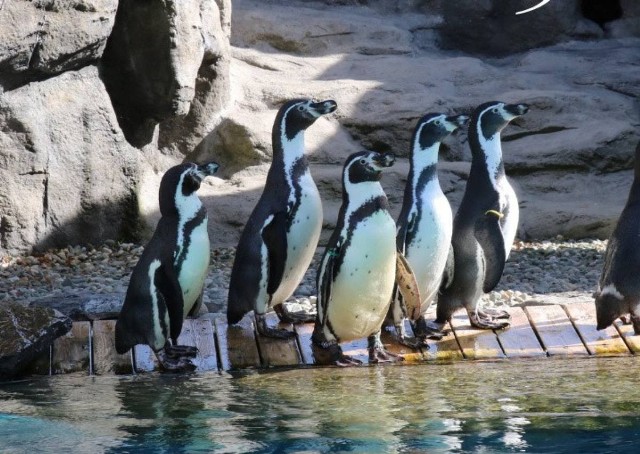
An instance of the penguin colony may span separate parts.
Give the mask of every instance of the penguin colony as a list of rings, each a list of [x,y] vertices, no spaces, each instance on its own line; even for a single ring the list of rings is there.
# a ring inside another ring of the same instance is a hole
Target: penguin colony
[[[293,294],[309,266],[318,243],[323,220],[321,199],[304,154],[304,132],[321,117],[336,111],[337,102],[296,99],[285,103],[278,111],[272,130],[273,156],[264,191],[247,222],[238,245],[230,279],[227,310],[228,323],[235,324],[253,310],[259,334],[279,339],[294,336],[292,332],[266,326],[265,314],[272,308],[283,322],[315,321],[312,340],[317,360],[326,356],[326,362],[346,367],[360,362],[344,354],[339,343],[367,337],[370,363],[397,361],[403,359],[386,351],[379,337],[382,329],[394,330],[398,342],[413,348],[427,347],[427,339],[442,338],[444,326],[456,309],[465,307],[472,325],[484,329],[501,329],[509,326],[508,313],[480,308],[478,302],[483,293],[490,292],[499,283],[516,234],[519,214],[517,197],[504,172],[500,133],[514,119],[527,113],[528,105],[492,101],[478,106],[471,116],[429,113],[417,121],[411,141],[410,166],[400,215],[396,223],[389,211],[389,203],[380,182],[383,171],[394,164],[394,155],[362,150],[347,157],[342,174],[342,201],[337,222],[317,271],[317,313],[288,315],[281,304]],[[162,368],[168,371],[193,371],[192,361],[197,349],[176,344],[185,318],[198,311],[209,262],[209,239],[207,231],[207,213],[196,193],[205,177],[214,174],[219,166],[213,162],[200,165],[186,163],[169,169],[162,178],[159,194],[161,220],[132,273],[125,301],[116,325],[116,351],[123,354],[138,343],[151,346]],[[627,204],[608,246],[605,265],[596,296],[598,330],[608,327],[616,318],[630,313],[636,334],[640,334],[640,284],[633,272],[640,268],[639,225],[635,220],[640,216],[640,145],[636,153],[635,178]],[[455,217],[438,181],[437,164],[441,140],[467,124],[472,163],[463,199]],[[425,320],[425,312],[434,301],[437,305],[436,320]],[[408,336],[403,326],[408,318],[415,336]]]

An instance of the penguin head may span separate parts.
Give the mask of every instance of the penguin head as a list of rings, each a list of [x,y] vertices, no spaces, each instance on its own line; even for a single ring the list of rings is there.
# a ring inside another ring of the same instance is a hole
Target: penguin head
[[[387,167],[391,167],[395,161],[395,156],[391,153],[380,153],[372,151],[363,151],[352,154],[348,157],[344,166],[343,175],[344,179],[350,183],[355,184],[368,181],[380,181],[382,170]]]
[[[528,105],[524,104],[508,104],[498,101],[491,101],[483,104],[477,107],[472,116],[470,123],[474,125],[479,124],[483,136],[488,140],[503,129],[510,121],[518,117],[527,113],[529,109]]]
[[[159,193],[159,199],[160,209],[162,216],[175,215],[179,210],[179,201],[192,195],[198,190],[203,179],[216,173],[219,167],[218,163],[212,162],[200,165],[190,162],[186,162],[173,167],[166,171],[162,178]]]
[[[337,103],[332,100],[328,100],[316,102],[309,99],[296,99],[287,102],[280,108],[274,123],[274,132],[283,133],[288,140],[292,140],[295,136],[309,127],[320,117],[335,111],[337,107]]]
[[[415,151],[416,146],[420,149],[426,149],[441,141],[458,128],[465,125],[468,121],[469,117],[465,115],[448,116],[440,113],[429,113],[422,117],[418,122],[415,131],[413,142]]]

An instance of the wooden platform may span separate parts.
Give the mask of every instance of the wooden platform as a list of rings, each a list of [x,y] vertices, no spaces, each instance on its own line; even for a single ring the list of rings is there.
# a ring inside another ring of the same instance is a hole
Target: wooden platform
[[[464,311],[456,312],[451,320],[449,334],[439,341],[430,341],[428,349],[413,351],[396,343],[390,333],[383,333],[383,341],[390,351],[403,356],[406,363],[463,360],[461,359],[494,360],[514,358],[585,357],[592,355],[616,356],[640,353],[640,336],[634,336],[632,326],[619,323],[602,331],[596,331],[595,308],[593,304],[574,303],[567,305],[554,305],[519,307],[510,308],[512,327],[499,331],[479,330],[470,326],[468,318]],[[221,316],[186,320],[179,340],[180,344],[196,346],[199,354],[193,361],[199,371],[218,371],[323,365],[322,360],[311,344],[312,324],[279,326],[294,332],[295,336],[288,340],[269,339],[257,334],[252,316],[247,316],[237,325],[228,327],[225,317]],[[91,322],[76,322],[68,334],[56,340],[48,354],[35,363],[33,373],[56,374],[83,371],[89,374],[102,375],[140,373],[158,370],[157,360],[148,346],[140,345],[125,355],[117,355],[114,345],[114,320],[102,320]],[[359,359],[364,363],[368,363],[366,339],[342,345],[344,352]],[[271,325],[278,325],[276,314],[271,313],[267,322]]]

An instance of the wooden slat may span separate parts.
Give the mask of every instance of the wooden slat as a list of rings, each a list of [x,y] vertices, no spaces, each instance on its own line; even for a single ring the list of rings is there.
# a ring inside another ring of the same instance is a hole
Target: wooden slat
[[[214,335],[214,331],[210,320],[206,319],[186,319],[184,323],[182,332],[177,342],[182,345],[191,345],[198,348],[198,352],[195,358],[192,359],[192,363],[196,366],[196,372],[218,370],[218,363]]]
[[[595,304],[591,302],[589,303],[574,303],[563,306],[583,340],[590,354],[595,355],[605,355],[609,356],[622,355],[627,355],[631,353],[617,330],[612,326],[600,331],[595,328],[597,327]]]
[[[256,368],[260,367],[260,358],[256,343],[254,330],[253,313],[247,315],[236,325],[228,326],[225,316],[219,316],[215,318],[216,335],[218,340],[221,357],[222,370],[252,368]]]
[[[506,309],[511,316],[509,328],[497,331],[497,335],[501,345],[507,357],[515,358],[522,357],[541,357],[546,356],[546,354],[529,322],[527,315],[521,307],[511,307]]]
[[[52,368],[54,374],[59,374],[83,371],[89,373],[89,363],[90,359],[89,350],[90,322],[87,321],[73,322],[72,328],[67,334],[55,340],[53,349]]]
[[[368,343],[366,338],[363,339],[358,339],[353,341],[342,343],[341,347],[344,354],[353,358],[359,360],[364,364],[369,364]]]
[[[640,335],[635,335],[634,329],[632,324],[628,323],[628,324],[623,323],[620,319],[617,319],[614,324],[615,327],[622,337],[630,349],[634,354],[640,354]]]
[[[134,347],[134,351],[135,365],[136,372],[151,372],[155,370],[159,370],[159,363],[156,356],[152,350],[148,345],[139,344]]]
[[[558,305],[546,305],[542,306],[526,306],[525,311],[528,315],[533,327],[541,338],[543,346],[549,355],[571,356],[576,355],[588,355],[587,351],[563,308]]]
[[[505,355],[501,348],[496,335],[492,330],[483,330],[472,327],[469,320],[466,310],[459,310],[453,314],[450,324],[454,332],[459,345],[463,352],[465,358],[470,359],[491,359],[504,358]]]
[[[305,323],[303,324],[298,324],[294,325],[294,330],[296,333],[299,347],[303,364],[310,365],[314,365],[315,361],[311,339],[314,327],[314,323]]]
[[[128,374],[132,373],[131,355],[130,352],[122,355],[118,354],[115,350],[115,320],[95,320],[93,324],[94,373],[98,375],[117,374]]]
[[[261,335],[256,332],[258,346],[263,367],[294,366],[302,363],[302,359],[297,346],[297,342],[295,338],[285,339],[278,339],[266,337]],[[272,328],[285,329],[291,332],[294,332],[292,323],[279,323],[278,317],[274,312],[266,313],[266,322],[268,327]]]

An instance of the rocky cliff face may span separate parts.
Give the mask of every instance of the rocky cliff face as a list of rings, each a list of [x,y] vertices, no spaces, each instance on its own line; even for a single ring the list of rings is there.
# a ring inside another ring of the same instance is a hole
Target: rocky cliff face
[[[270,132],[277,108],[287,98],[303,96],[335,99],[340,106],[335,115],[319,120],[306,134],[312,169],[324,198],[326,227],[333,226],[339,205],[341,164],[347,155],[364,147],[405,155],[415,120],[428,111],[468,112],[481,102],[497,99],[530,103],[533,111],[503,132],[504,161],[521,201],[521,238],[606,236],[623,206],[631,179],[632,153],[639,138],[640,10],[635,1],[554,1],[526,15],[514,15],[537,2],[491,0],[450,2],[431,0],[356,1],[234,0],[231,19],[231,0],[152,0],[143,2],[107,0],[9,0],[0,4],[0,250],[12,252],[125,237],[141,237],[157,218],[157,185],[165,168],[185,158],[197,160],[215,159],[223,165],[221,176],[204,185],[201,193],[209,209],[213,245],[235,245],[241,229],[262,190],[271,153]],[[440,168],[441,182],[455,207],[462,196],[470,155],[464,131],[446,140]],[[403,158],[383,180],[394,210],[399,210],[408,164]]]

